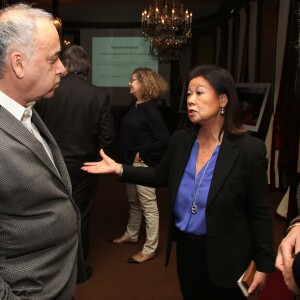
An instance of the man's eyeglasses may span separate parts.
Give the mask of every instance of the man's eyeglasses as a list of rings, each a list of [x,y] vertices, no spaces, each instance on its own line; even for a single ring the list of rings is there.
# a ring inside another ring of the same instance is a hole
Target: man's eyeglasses
[[[130,78],[129,82],[131,83],[136,80],[139,80],[136,78]]]

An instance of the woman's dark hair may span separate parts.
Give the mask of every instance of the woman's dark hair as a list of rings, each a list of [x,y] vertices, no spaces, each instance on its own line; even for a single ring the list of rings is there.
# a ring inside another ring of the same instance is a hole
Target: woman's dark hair
[[[68,72],[72,73],[76,73],[84,75],[86,77],[88,74],[90,70],[91,66],[86,52],[81,46],[75,45],[71,45],[66,48],[61,55],[60,59],[66,68]]]
[[[236,90],[235,83],[230,73],[226,70],[222,68],[215,65],[201,65],[194,68],[189,74],[188,78],[188,82],[197,77],[202,77],[209,82],[209,83],[219,96],[220,95],[224,94],[227,96],[228,102],[225,108],[224,115],[224,122],[223,127],[221,131],[231,134],[243,134],[248,131],[242,126],[241,122],[240,109],[238,99],[238,95]]]

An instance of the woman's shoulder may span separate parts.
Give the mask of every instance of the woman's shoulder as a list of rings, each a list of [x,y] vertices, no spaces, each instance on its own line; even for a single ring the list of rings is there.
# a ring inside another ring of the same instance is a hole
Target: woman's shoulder
[[[246,153],[254,153],[257,151],[262,151],[264,152],[266,148],[264,141],[247,133],[246,134],[238,135],[231,135],[227,136],[228,141],[232,144],[235,145],[241,150]]]
[[[138,104],[139,111],[145,114],[146,115],[156,115],[159,111],[159,107],[156,102],[155,100],[149,100],[142,103]]]
[[[157,102],[155,102],[157,101],[152,99],[147,101],[146,101],[138,105],[146,111],[157,110],[159,109],[159,106]]]
[[[235,135],[228,135],[228,139],[236,142],[240,144],[251,145],[263,145],[264,143],[262,140],[256,137],[252,136],[248,133],[243,133],[245,134]]]

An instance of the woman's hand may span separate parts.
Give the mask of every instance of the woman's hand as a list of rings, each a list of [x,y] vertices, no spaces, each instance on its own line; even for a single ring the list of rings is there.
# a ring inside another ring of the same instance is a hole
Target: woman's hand
[[[287,264],[289,265],[285,265],[284,269],[282,273],[284,280],[285,283],[288,289],[294,293],[295,295],[299,295],[300,294],[300,290],[297,285],[295,281],[293,273],[292,264],[291,265]]]
[[[285,265],[289,266],[293,263],[294,255],[300,252],[300,226],[296,226],[292,228],[291,229],[287,235],[281,242],[278,248],[278,251],[276,259],[276,267],[282,272],[284,271]]]
[[[113,173],[119,174],[121,173],[122,165],[117,163],[112,159],[104,153],[103,149],[101,149],[100,152],[100,156],[102,157],[102,161],[98,162],[88,162],[84,163],[83,167],[81,167],[82,170],[87,172],[90,173],[96,174]]]
[[[263,273],[263,272],[256,271],[254,275],[254,277],[253,281],[248,290],[249,295],[256,295],[263,290],[266,284],[267,278],[267,273]]]
[[[279,246],[275,264],[277,268],[281,271],[284,278],[285,283],[289,290],[298,295],[300,294],[300,290],[296,284],[295,281],[292,268],[294,260],[295,254],[300,253],[300,226],[295,226],[291,228],[288,234],[281,242]]]

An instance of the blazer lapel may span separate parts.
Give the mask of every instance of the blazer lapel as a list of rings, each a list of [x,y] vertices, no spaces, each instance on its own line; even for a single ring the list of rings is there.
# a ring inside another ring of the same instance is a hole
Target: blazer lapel
[[[207,205],[211,204],[211,203],[216,196],[220,189],[223,183],[227,177],[235,162],[238,157],[239,153],[235,148],[237,144],[234,140],[230,140],[225,134],[223,139],[218,156],[211,184],[210,191],[208,197]]]
[[[40,132],[41,134],[48,144],[52,152],[54,161],[57,169],[59,172],[62,180],[66,186],[69,191],[71,191],[71,185],[68,171],[67,170],[65,163],[60,150],[55,140],[48,129],[44,123],[41,119],[37,112],[33,109],[33,111],[32,120]],[[53,166],[53,164],[49,158],[52,167],[55,169]]]
[[[180,158],[174,167],[176,170],[170,173],[173,174],[172,183],[172,198],[174,203],[175,199],[182,177],[186,167],[187,162],[190,156],[190,153],[194,142],[196,137],[192,132],[189,134],[185,134],[183,137],[182,143],[181,143],[177,146],[180,147],[178,151],[179,152],[178,157],[181,157]]]

